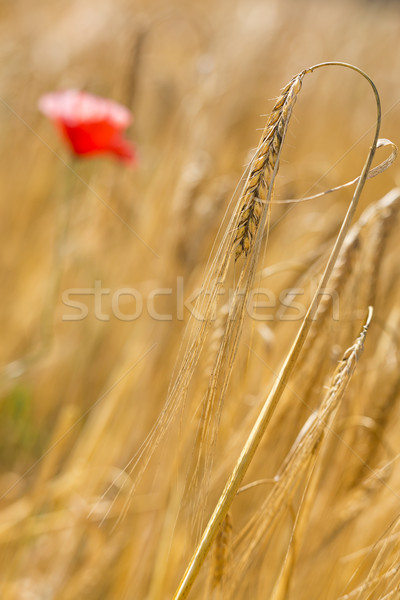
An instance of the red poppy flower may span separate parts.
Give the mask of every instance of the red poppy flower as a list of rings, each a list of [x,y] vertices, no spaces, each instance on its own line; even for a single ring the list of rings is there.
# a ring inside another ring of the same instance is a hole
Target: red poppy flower
[[[43,95],[39,100],[39,110],[53,121],[76,155],[95,155],[107,153],[115,155],[119,159],[131,164],[137,164],[137,153],[135,147],[123,137],[123,133],[132,121],[132,115],[128,109],[111,100],[103,98],[78,90],[66,90]]]

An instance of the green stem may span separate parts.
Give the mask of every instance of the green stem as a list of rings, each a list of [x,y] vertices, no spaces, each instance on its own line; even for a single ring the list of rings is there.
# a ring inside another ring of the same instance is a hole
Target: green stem
[[[302,347],[316,314],[321,298],[321,292],[327,285],[330,276],[351,223],[374,156],[379,136],[381,121],[381,107],[379,95],[376,87],[372,80],[360,69],[350,64],[338,62],[328,62],[317,64],[303,72],[310,73],[319,68],[327,66],[340,66],[349,68],[361,74],[370,84],[374,92],[377,108],[376,130],[373,142],[349,207],[317,290],[314,296],[294,342],[288,354],[273,386],[265,401],[258,418],[248,438],[237,462],[213,513],[175,594],[172,600],[182,600],[187,597],[221,525],[232,503],[269,423],[295,365]]]
[[[47,300],[42,319],[41,339],[39,351],[35,357],[36,359],[44,355],[50,350],[53,340],[53,326],[54,316],[57,304],[58,295],[65,264],[65,250],[68,239],[72,209],[72,200],[73,192],[76,180],[75,173],[75,169],[77,162],[74,157],[70,162],[63,192],[59,200],[56,212],[56,229],[53,253],[53,262],[49,285]]]

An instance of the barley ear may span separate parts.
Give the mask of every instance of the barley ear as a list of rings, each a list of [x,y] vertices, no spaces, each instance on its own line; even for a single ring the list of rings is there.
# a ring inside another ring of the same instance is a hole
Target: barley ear
[[[220,590],[222,593],[222,588],[227,568],[229,556],[232,530],[232,522],[230,514],[228,512],[225,518],[216,537],[214,544],[213,566],[212,575],[211,588],[214,590]]]
[[[284,137],[287,129],[294,104],[301,89],[304,73],[300,73],[285,86],[277,100],[269,117],[259,145],[250,166],[250,172],[241,199],[241,206],[236,227],[236,235],[234,239],[235,257],[236,261],[242,255],[247,256],[253,249],[262,214],[267,207],[267,200],[270,187],[273,182],[272,176],[278,165],[278,159]]]
[[[258,418],[246,442],[199,543],[191,559],[183,577],[174,596],[174,600],[181,600],[187,597],[224,519],[229,510],[244,477],[252,461],[296,363],[302,347],[315,316],[320,302],[321,291],[327,284],[345,238],[349,230],[363,188],[374,157],[379,137],[381,122],[381,105],[378,91],[374,83],[368,75],[360,69],[346,63],[331,62],[317,64],[302,73],[311,73],[317,69],[327,66],[339,66],[349,68],[358,73],[367,80],[373,91],[376,103],[376,125],[374,138],[355,190],[350,204],[318,287],[294,342],[285,360],[270,392],[266,398]]]

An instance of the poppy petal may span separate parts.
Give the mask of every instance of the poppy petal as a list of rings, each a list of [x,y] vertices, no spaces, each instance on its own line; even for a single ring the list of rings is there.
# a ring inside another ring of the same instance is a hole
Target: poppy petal
[[[99,97],[82,91],[71,89],[43,95],[39,100],[39,110],[53,121],[74,153],[78,155],[89,155],[109,153],[126,162],[137,164],[137,153],[133,144],[123,138],[122,134],[132,121],[132,116],[129,110],[123,106],[111,100]]]

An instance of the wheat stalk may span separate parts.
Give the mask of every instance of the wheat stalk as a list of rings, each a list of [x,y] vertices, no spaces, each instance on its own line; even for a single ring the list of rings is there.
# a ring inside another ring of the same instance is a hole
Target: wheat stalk
[[[367,288],[360,292],[362,302],[366,305],[373,305],[375,297],[378,276],[385,245],[391,229],[394,225],[397,214],[400,208],[400,190],[395,188],[378,201],[368,206],[348,233],[330,279],[329,290],[335,292],[339,297],[343,291],[347,282],[353,271],[360,252],[366,244],[370,257],[369,272],[363,275],[362,279],[357,288]],[[326,327],[327,319],[332,308],[333,297],[330,293],[322,296],[316,317],[303,348],[303,352],[297,364],[298,371],[305,364],[310,352],[314,348],[317,338],[321,344],[322,332],[326,333]],[[365,241],[365,230],[373,228],[368,233],[367,243]],[[320,348],[315,346],[315,351],[319,354]],[[362,263],[367,263],[364,254]]]
[[[363,351],[365,340],[372,316],[372,308],[369,308],[367,319],[361,331],[354,344],[348,348],[333,375],[327,392],[317,413],[311,416],[299,435],[275,479],[277,482],[259,509],[251,519],[244,530],[240,535],[240,546],[244,546],[241,555],[234,567],[235,572],[234,579],[239,580],[251,561],[256,550],[263,541],[269,539],[267,535],[276,524],[277,518],[288,504],[300,482],[301,478],[309,465],[313,466],[314,460],[326,432],[331,429],[333,420],[340,406],[341,401]],[[235,552],[238,556],[240,551],[237,547]]]
[[[399,519],[398,515],[389,526],[379,540],[374,544],[373,549],[377,549],[380,545],[377,555],[366,576],[363,582],[357,586],[351,591],[340,596],[337,600],[348,600],[377,597],[377,595],[371,595],[379,590],[379,600],[381,600],[393,597],[393,591],[399,591],[400,584],[398,583],[400,572],[398,535],[394,536],[391,534],[398,533]],[[351,582],[359,570],[360,566],[354,573],[349,583]]]
[[[379,95],[376,86],[366,73],[356,67],[344,63],[333,62],[320,64],[307,69],[302,73],[310,73],[319,68],[334,65],[350,68],[364,77],[370,85],[375,96],[377,113],[374,139],[355,190],[353,197],[317,290],[315,294],[295,340],[286,358],[278,376],[262,408],[259,416],[248,438],[246,443],[204,532],[201,540],[188,566],[174,597],[174,600],[181,600],[187,596],[195,580],[219,529],[234,499],[238,489],[259,445],[291,374],[319,306],[321,290],[325,288],[350,226],[353,217],[373,159],[378,142],[381,119],[381,108]],[[268,192],[268,198],[271,194],[271,188]],[[276,173],[277,164],[273,172]],[[261,234],[258,230],[257,237]]]
[[[283,90],[274,107],[251,165],[244,189],[214,259],[211,263],[203,285],[206,295],[199,298],[195,311],[200,317],[199,321],[193,318],[188,327],[189,340],[176,375],[168,391],[167,401],[157,421],[136,454],[124,467],[130,475],[137,469],[137,474],[126,502],[125,514],[137,485],[151,458],[179,410],[184,405],[189,386],[198,363],[217,308],[218,299],[225,281],[234,251],[236,259],[242,254],[248,259],[243,263],[233,295],[229,314],[212,368],[207,390],[203,403],[202,419],[200,423],[195,463],[198,473],[197,480],[204,485],[202,504],[207,493],[207,482],[212,463],[212,454],[216,439],[220,412],[232,370],[240,338],[244,318],[246,302],[252,286],[263,233],[267,219],[274,182],[279,164],[279,158],[292,111],[305,71],[292,79]],[[253,209],[262,201],[265,210]],[[201,454],[205,456],[203,469]],[[238,248],[242,248],[243,252],[238,253]]]

